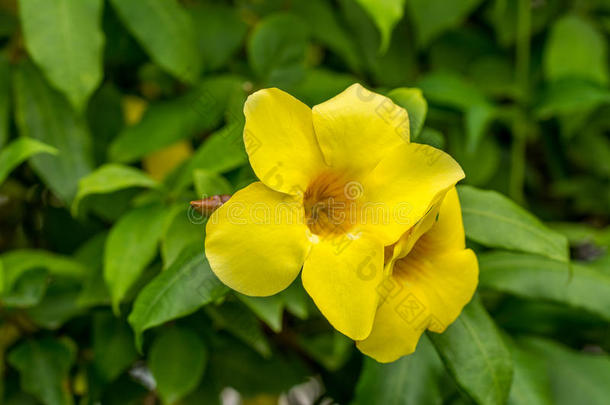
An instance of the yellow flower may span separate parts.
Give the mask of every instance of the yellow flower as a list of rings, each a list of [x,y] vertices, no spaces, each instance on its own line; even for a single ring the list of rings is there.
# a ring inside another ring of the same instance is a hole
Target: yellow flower
[[[259,180],[237,192],[209,218],[206,234],[206,254],[212,269],[222,282],[241,293],[252,296],[269,296],[289,287],[302,269],[302,284],[322,313],[336,329],[355,340],[362,340],[370,334],[379,301],[377,287],[383,279],[384,247],[395,242],[426,213],[431,201],[442,195],[464,176],[462,169],[450,156],[430,146],[409,143],[409,125],[407,112],[385,97],[371,92],[356,84],[335,97],[311,109],[288,94],[277,89],[265,89],[252,94],[244,105],[245,121],[244,140],[251,165]]]
[[[435,202],[428,214],[415,226],[405,233],[397,243],[386,250],[386,267],[388,275],[379,286],[378,290],[381,296],[381,302],[377,311],[371,334],[365,339],[357,343],[357,347],[364,353],[381,362],[390,362],[413,352],[422,333],[427,329],[434,332],[441,333],[456,319],[464,307],[472,298],[478,282],[478,262],[473,251],[465,248],[465,239],[460,206],[456,189],[452,188],[441,203]]]

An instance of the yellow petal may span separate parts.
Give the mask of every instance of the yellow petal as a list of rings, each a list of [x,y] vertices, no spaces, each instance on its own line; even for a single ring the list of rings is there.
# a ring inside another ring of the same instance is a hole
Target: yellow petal
[[[369,91],[358,84],[354,84],[338,95],[323,103],[313,107],[313,123],[318,141],[326,162],[330,166],[351,172],[357,176],[368,172],[378,163],[388,150],[409,141],[409,119],[406,110],[396,105],[388,98]]]
[[[324,316],[328,319],[332,326],[340,332],[355,340],[363,339],[370,333],[373,322],[378,301],[376,287],[383,278],[383,246],[380,241],[369,235],[361,234],[356,238],[341,237],[321,240],[313,246],[303,268],[302,279],[304,287]]]
[[[309,107],[290,95],[276,88],[271,88],[258,91],[248,97],[244,107],[244,112],[246,120],[244,132],[244,141],[251,165],[258,178],[269,187],[277,191],[292,194],[303,193],[312,178],[326,167],[314,133],[312,121],[312,113]]]
[[[362,185],[364,204],[362,215],[366,218],[364,225],[368,231],[376,233],[382,240],[385,245],[389,245],[397,241],[407,229],[415,225],[426,213],[432,203],[441,197],[460,180],[464,177],[464,172],[456,161],[443,151],[427,145],[411,143],[401,145],[390,151],[371,173],[364,179]]]
[[[409,253],[416,242],[425,234],[428,241],[427,246],[432,249],[441,252],[451,249],[463,249],[465,246],[465,238],[460,205],[456,188],[454,187],[444,193],[440,193],[437,199],[431,203],[429,208],[423,218],[414,226],[402,235],[398,242],[392,248],[393,254],[390,260],[386,260],[385,267],[392,266],[394,261],[404,257]]]
[[[426,257],[410,254],[404,259],[396,262],[393,275],[383,281],[379,288],[383,298],[376,315],[372,331],[368,338],[357,343],[358,348],[364,353],[381,362],[390,362],[413,352],[422,333],[427,329],[436,332],[443,332],[457,317],[472,297],[476,288],[478,277],[478,266],[475,253],[469,250],[453,250],[443,255]]]
[[[425,329],[441,333],[458,317],[464,307],[471,299],[478,283],[478,264],[474,251],[465,248],[464,233],[460,206],[457,191],[453,188],[448,191],[441,204],[437,215],[432,211],[419,223],[426,228],[433,217],[433,223],[426,232],[422,234],[416,230],[411,230],[411,236],[418,238],[410,250],[394,262],[391,275],[383,279],[378,288],[381,301],[370,336],[356,345],[364,353],[382,362],[390,362],[413,352],[422,333]],[[404,237],[397,245],[404,242]]]
[[[213,271],[222,282],[241,293],[252,296],[266,296],[274,294],[288,287],[298,274],[310,248],[310,243],[307,237],[307,229],[304,223],[301,203],[294,197],[274,191],[260,182],[256,182],[235,193],[226,203],[213,213],[207,223],[205,245],[207,258]]]

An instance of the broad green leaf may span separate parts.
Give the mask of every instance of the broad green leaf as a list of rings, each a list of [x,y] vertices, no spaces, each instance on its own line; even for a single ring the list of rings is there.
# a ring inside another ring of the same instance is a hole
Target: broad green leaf
[[[111,0],[112,5],[128,29],[157,64],[181,81],[192,83],[197,79],[201,70],[202,60],[199,50],[195,25],[191,16],[176,0]]]
[[[119,305],[129,289],[135,283],[146,267],[156,255],[158,244],[164,228],[167,211],[162,206],[156,204],[135,208],[119,220],[110,231],[105,247],[104,260],[104,277],[111,293],[113,309],[118,313]]]
[[[610,321],[610,275],[585,266],[574,263],[570,264],[535,255],[504,252],[492,252],[479,254],[480,274],[480,282],[481,286],[531,299],[553,301],[590,311]]]
[[[465,112],[472,106],[486,103],[486,99],[483,93],[469,81],[458,74],[451,72],[433,72],[427,74],[418,82],[419,86],[423,91],[424,95],[429,102],[443,106],[449,106]]]
[[[596,108],[602,105],[606,105],[610,103],[610,91],[604,86],[584,80],[571,78],[555,80],[547,86],[540,96],[536,111],[536,115],[542,119],[547,119],[554,116],[561,116],[563,115],[573,117],[575,113],[592,111]]]
[[[20,250],[14,250],[4,253],[0,256],[3,266],[0,270],[0,284],[3,288],[0,293],[5,293],[11,291],[16,281],[26,272],[33,269],[40,268],[48,270],[49,274],[56,276],[74,279],[81,279],[88,273],[88,268],[84,266],[79,262],[71,258],[43,250],[25,249]]]
[[[465,18],[480,4],[482,0],[444,1],[446,0],[407,0],[407,5],[413,17],[418,36],[418,44],[422,48],[427,45],[440,34],[445,31],[455,27],[462,23]]]
[[[311,335],[304,333],[300,334],[298,338],[298,342],[300,346],[310,357],[314,359],[329,371],[338,371],[348,361],[354,350],[354,346],[353,341],[335,330],[320,332]]]
[[[411,140],[416,140],[421,132],[427,114],[428,106],[426,99],[424,98],[421,90],[417,88],[408,88],[398,88],[393,90],[388,93],[388,97],[394,101],[397,104],[407,110],[409,118],[410,132]]]
[[[81,284],[72,280],[66,279],[54,279],[52,278],[44,297],[37,305],[27,308],[25,312],[30,320],[39,327],[46,329],[55,330],[71,319],[84,313],[86,310],[77,303],[77,299],[81,291]]]
[[[70,202],[76,193],[78,180],[92,170],[91,141],[89,131],[84,120],[76,115],[65,99],[47,85],[43,78],[34,66],[28,63],[22,63],[15,71],[13,82],[16,94],[15,114],[18,128],[22,136],[36,139],[58,149],[58,155],[38,155],[31,158],[30,163],[46,185],[66,203]]]
[[[290,94],[294,95],[296,98],[310,106],[319,104],[331,98],[340,93],[348,87],[358,81],[356,77],[348,74],[338,73],[330,70],[319,68],[305,70],[305,75],[302,81],[292,88]]]
[[[49,278],[47,269],[35,267],[26,271],[13,283],[11,290],[1,295],[1,299],[4,306],[8,308],[16,307],[21,308],[30,307],[39,303],[45,294]]]
[[[270,358],[272,355],[271,347],[262,329],[261,324],[257,318],[243,304],[236,300],[231,300],[227,299],[222,305],[216,306],[210,305],[205,308],[206,313],[210,316],[217,327],[224,329],[239,339],[265,358]]]
[[[299,277],[287,288],[279,293],[282,297],[287,311],[293,315],[301,319],[306,319],[309,314],[309,307],[310,299],[303,287]]]
[[[375,23],[380,32],[381,36],[380,52],[384,53],[388,48],[393,29],[396,24],[403,16],[405,0],[356,0],[368,13]]]
[[[69,371],[76,358],[76,350],[72,342],[65,340],[58,340],[50,338],[45,338],[40,340],[27,340],[22,342],[8,354],[8,362],[19,371],[21,379],[21,386],[23,390],[33,395],[45,405],[73,405],[72,395],[69,390]]]
[[[156,182],[141,170],[132,167],[110,163],[100,167],[79,181],[78,191],[72,205],[72,213],[75,217],[78,214],[80,202],[86,197],[93,194],[105,194],[114,192],[119,190],[136,187],[151,188],[156,187]]]
[[[105,231],[94,236],[82,244],[76,251],[73,256],[77,260],[86,265],[89,269],[88,273],[83,283],[83,287],[79,296],[77,302],[80,307],[91,307],[97,305],[106,305],[110,304],[110,295],[104,280],[103,270],[104,250],[108,233]]]
[[[21,24],[27,50],[53,86],[64,93],[76,110],[83,111],[87,101],[102,80],[102,52],[104,41],[101,25],[103,0],[20,0],[19,7]]]
[[[200,337],[192,331],[184,328],[172,327],[156,338],[151,347],[148,364],[157,384],[157,390],[164,402],[170,404],[176,402],[195,389],[201,380],[207,361],[207,350]]]
[[[134,126],[126,127],[112,142],[109,149],[109,159],[123,163],[132,162],[164,147],[175,143],[180,140],[192,137],[196,134],[209,131],[217,127],[221,122],[231,95],[241,90],[241,79],[231,75],[222,75],[206,79],[186,94],[177,98],[152,104],[146,111],[140,122]]]
[[[286,392],[293,386],[304,382],[311,373],[311,369],[307,367],[300,358],[290,353],[277,353],[270,358],[264,359],[257,353],[230,336],[219,334],[213,334],[213,342],[210,346],[210,357],[205,379],[210,379],[223,387],[230,386],[238,390],[241,394],[250,398],[262,394],[276,394],[276,398],[281,392]]]
[[[201,169],[213,173],[223,173],[241,166],[248,162],[248,157],[245,151],[243,135],[244,122],[234,122],[225,126],[208,137],[205,141],[195,152],[193,156],[184,166],[180,168],[172,175],[168,176],[169,187],[173,189],[182,189],[189,186],[193,181],[193,172],[197,169]],[[260,145],[260,140],[253,136],[249,136],[247,141],[252,143],[252,145]]]
[[[165,269],[169,267],[178,257],[181,252],[187,247],[199,243],[200,248],[204,246],[205,228],[205,217],[190,207],[186,208],[181,204],[175,208],[173,212],[168,217],[168,225],[161,239],[161,253]]]
[[[555,260],[567,262],[569,258],[567,239],[562,235],[546,227],[538,219],[506,197],[494,191],[485,191],[469,186],[459,186],[458,190],[462,207],[462,213],[467,237],[486,246],[539,254]]]
[[[608,83],[607,43],[602,34],[598,32],[593,24],[580,16],[572,15],[566,15],[555,22],[548,37],[544,52],[544,72],[547,79],[553,81],[564,78],[578,78],[592,81],[603,85]]]
[[[486,98],[482,91],[469,81],[455,73],[435,72],[425,76],[419,83],[427,99],[433,104],[455,108],[465,113],[464,126],[467,136],[467,150],[471,153],[475,151],[481,140],[489,124],[496,116],[497,110]]]
[[[511,353],[513,361],[514,369],[513,381],[511,387],[507,404],[510,405],[549,405],[553,404],[551,397],[549,381],[544,362],[538,358],[519,347],[508,338],[506,343]]]
[[[23,137],[12,142],[8,145],[0,150],[0,184],[2,184],[12,170],[30,157],[40,153],[57,154],[57,150],[55,148],[31,138]]]
[[[141,349],[142,333],[148,329],[168,321],[191,314],[201,307],[223,296],[229,290],[217,278],[212,272],[202,250],[204,246],[197,244],[184,250],[177,258],[168,269],[164,271],[143,288],[136,299],[128,319],[135,332],[137,347]]]
[[[229,182],[225,178],[220,175],[210,171],[202,169],[195,169],[193,172],[193,180],[198,198],[204,198],[215,195],[226,194],[230,194],[233,188]]]
[[[441,378],[445,373],[443,365],[429,340],[426,336],[422,336],[417,346],[415,353],[404,357],[392,363],[386,364],[379,363],[365,356],[364,365],[356,389],[355,399],[351,405],[365,405],[377,403],[390,405],[429,404],[442,404]]]
[[[284,302],[281,296],[277,295],[266,297],[252,297],[237,293],[235,293],[236,297],[248,307],[252,312],[275,332],[280,332],[282,328],[282,318],[284,306]]]
[[[0,55],[0,149],[3,148],[8,139],[9,135],[10,112],[11,98],[11,80],[10,65],[8,59],[5,55]]]
[[[540,338],[527,338],[519,341],[522,347],[545,362],[550,381],[552,397],[552,403],[558,405],[584,404],[597,405],[607,404],[610,388],[607,382],[610,381],[610,357],[606,354],[594,354],[575,351],[553,341]]]
[[[137,357],[137,353],[134,344],[133,334],[127,323],[120,319],[116,318],[109,312],[99,312],[94,314],[93,319],[92,331],[93,341],[93,365],[97,373],[103,380],[108,382],[113,380],[129,367],[131,363],[135,361]]]
[[[427,333],[447,368],[459,386],[478,404],[484,405],[491,404],[504,404],[508,397],[513,375],[513,367],[510,353],[505,345],[495,324],[481,303],[476,295],[455,322],[442,334]]]
[[[196,6],[189,10],[197,27],[196,34],[199,46],[198,48],[203,58],[205,71],[214,71],[224,66],[243,44],[248,28],[245,22],[241,19],[237,9],[221,4],[204,3]]]
[[[278,13],[265,18],[258,23],[251,35],[247,48],[250,65],[258,76],[266,83],[293,83],[301,79],[303,73],[305,55],[309,33],[308,28],[300,18],[292,14],[286,13]]]
[[[350,38],[349,34],[339,19],[331,4],[323,0],[310,0],[308,1],[298,2],[294,3],[294,12],[304,19],[309,26],[312,37],[326,46],[343,59],[353,72],[360,72],[362,69],[362,62],[355,42]]]

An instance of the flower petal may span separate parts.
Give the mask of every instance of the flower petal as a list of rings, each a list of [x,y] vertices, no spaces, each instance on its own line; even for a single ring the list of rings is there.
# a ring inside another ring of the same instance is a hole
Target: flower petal
[[[364,205],[362,214],[365,218],[364,225],[367,231],[376,233],[382,240],[385,245],[389,245],[397,241],[406,230],[418,222],[426,213],[434,202],[439,200],[451,188],[464,177],[464,173],[460,166],[451,156],[440,150],[427,145],[411,143],[402,145],[390,151],[371,173],[364,180],[362,185]]]
[[[357,343],[358,348],[364,353],[381,362],[390,362],[413,352],[422,333],[426,329],[441,333],[455,320],[472,297],[476,288],[478,277],[478,265],[474,251],[468,250],[453,250],[443,255],[426,258],[409,255],[404,259],[397,261],[393,275],[385,279],[379,289],[386,292],[377,312],[372,331],[368,338]]]
[[[313,123],[318,141],[327,164],[338,169],[346,169],[356,175],[365,174],[377,164],[388,150],[409,141],[409,119],[406,110],[396,105],[388,98],[367,90],[359,84],[354,84],[338,95],[323,103],[313,107]]]
[[[304,287],[322,313],[337,330],[355,340],[363,339],[369,335],[373,322],[378,302],[378,296],[376,289],[383,276],[383,246],[380,241],[370,235],[360,234],[358,238],[354,239],[343,237],[322,240],[313,246],[310,254],[306,260],[303,268],[302,279]]]
[[[266,185],[274,190],[291,194],[303,193],[312,178],[326,167],[313,129],[311,108],[290,95],[276,88],[271,88],[258,91],[249,96],[244,106],[245,120],[244,141],[251,165],[258,178]]]
[[[266,296],[274,294],[286,288],[297,276],[310,249],[306,226],[303,221],[302,207],[297,198],[274,191],[260,182],[256,182],[235,193],[228,201],[212,214],[207,224],[205,241],[206,255],[212,269],[222,282],[241,293],[253,296]]]

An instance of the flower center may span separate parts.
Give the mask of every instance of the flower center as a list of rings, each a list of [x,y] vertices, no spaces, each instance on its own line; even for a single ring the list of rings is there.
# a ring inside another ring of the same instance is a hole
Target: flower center
[[[313,234],[323,236],[334,236],[346,234],[355,224],[356,220],[357,200],[362,194],[362,187],[359,183],[346,180],[344,176],[331,172],[324,172],[314,179],[309,185],[303,196],[303,203],[306,223]]]

